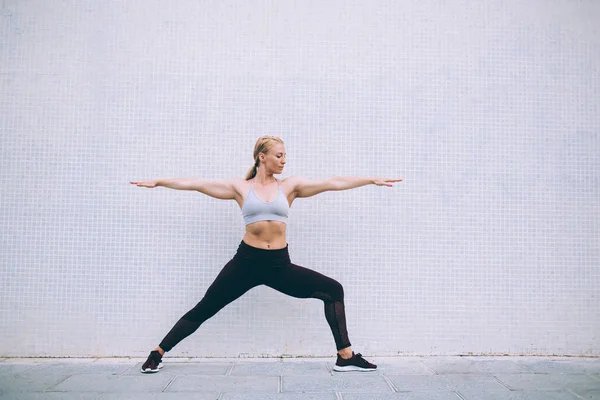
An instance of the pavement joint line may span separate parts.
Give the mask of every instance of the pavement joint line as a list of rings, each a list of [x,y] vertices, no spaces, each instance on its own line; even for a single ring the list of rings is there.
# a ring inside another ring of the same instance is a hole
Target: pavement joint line
[[[22,374],[23,373],[31,371],[31,370],[39,367],[39,365],[32,365],[31,367],[27,368],[22,371],[17,372],[15,375],[18,376]]]
[[[230,366],[228,368],[225,374],[225,376],[230,376],[232,372],[235,367],[235,362],[232,362]]]
[[[167,383],[163,389],[162,388],[161,392],[165,392],[167,389],[173,382],[177,377],[178,376],[173,376]]]
[[[385,375],[383,374],[381,375],[388,385],[392,390],[392,391],[396,393],[400,391],[398,389],[391,380]]]
[[[459,399],[464,400],[468,400],[468,399],[464,397],[461,393],[457,391],[453,391],[453,392]]]
[[[566,389],[566,393],[567,392],[571,394],[580,399],[584,399],[585,400],[585,398],[576,393],[569,389]]]
[[[128,368],[122,373],[119,375],[125,375],[129,372],[133,370],[137,365],[137,363],[134,364],[130,367]]]
[[[425,366],[426,369],[430,371],[433,375],[438,375],[436,371],[435,371],[430,367],[422,360],[419,360],[420,363]]]
[[[496,377],[495,375],[491,374],[486,374],[491,377],[497,382],[504,387],[511,391],[515,391],[515,389],[509,386]]]
[[[333,376],[333,369],[330,364],[331,363],[326,363],[326,368],[330,375]]]
[[[52,385],[45,389],[45,391],[49,391],[52,388],[57,386],[63,382],[65,381],[73,375],[69,375],[55,384]]]

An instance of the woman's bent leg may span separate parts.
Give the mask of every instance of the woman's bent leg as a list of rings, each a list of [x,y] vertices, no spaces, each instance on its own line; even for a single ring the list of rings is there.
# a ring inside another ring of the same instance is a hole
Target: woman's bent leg
[[[331,329],[336,345],[337,351],[351,346],[348,336],[345,313],[344,300],[344,293],[342,285],[337,281],[317,272],[291,263],[289,266],[276,269],[265,282],[266,285],[285,294],[298,298],[316,298],[324,301],[324,305],[325,317]]]
[[[226,264],[209,288],[201,301],[192,309],[185,314],[173,327],[158,346],[166,352],[168,352],[182,340],[197,330],[201,324],[210,318],[227,305],[241,296],[250,289],[260,284],[258,280],[251,270],[242,259],[235,257]]]

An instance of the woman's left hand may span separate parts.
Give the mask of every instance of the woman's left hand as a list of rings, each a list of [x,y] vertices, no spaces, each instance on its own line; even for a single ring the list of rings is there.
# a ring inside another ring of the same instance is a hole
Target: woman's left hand
[[[390,179],[380,178],[376,178],[373,183],[378,186],[385,186],[392,187],[394,182],[400,182],[403,180],[401,179]]]

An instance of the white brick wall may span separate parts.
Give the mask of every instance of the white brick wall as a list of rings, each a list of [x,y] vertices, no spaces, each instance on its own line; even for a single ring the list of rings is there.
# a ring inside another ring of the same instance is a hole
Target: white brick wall
[[[336,278],[344,285],[350,337],[356,350],[371,355],[424,354],[599,354],[600,217],[600,6],[594,1],[386,1],[96,1],[60,2],[7,0],[0,3],[0,276],[0,356],[146,356],[180,316],[198,302],[222,266],[233,256],[244,230],[238,205],[188,192],[134,188],[128,180],[186,176],[211,178],[242,177],[251,164],[254,141],[264,133],[283,137],[289,154],[286,174],[318,179],[338,175],[401,176],[405,181],[393,188],[367,187],[298,200],[292,207],[288,233],[292,261]],[[170,354],[192,356],[331,355],[336,352],[319,300],[295,300],[263,287],[254,289],[215,316]]]

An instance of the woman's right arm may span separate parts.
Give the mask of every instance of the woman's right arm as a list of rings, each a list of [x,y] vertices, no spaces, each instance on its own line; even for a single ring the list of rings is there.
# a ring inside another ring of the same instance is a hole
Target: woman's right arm
[[[209,180],[205,180],[194,178],[172,178],[168,179],[160,179],[148,181],[132,181],[129,183],[142,187],[153,188],[159,186],[179,190],[194,190],[218,199],[235,199],[241,195],[239,189],[242,179]]]

